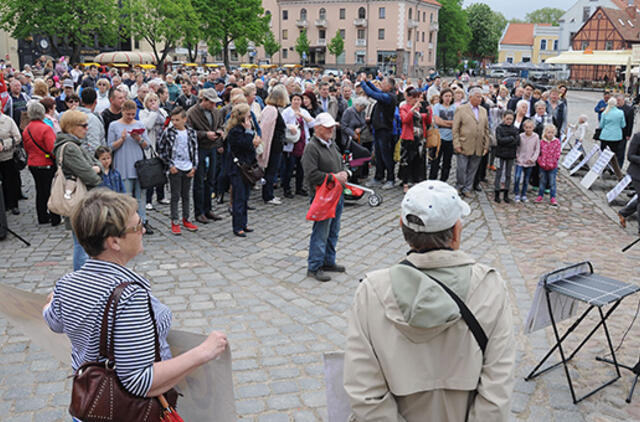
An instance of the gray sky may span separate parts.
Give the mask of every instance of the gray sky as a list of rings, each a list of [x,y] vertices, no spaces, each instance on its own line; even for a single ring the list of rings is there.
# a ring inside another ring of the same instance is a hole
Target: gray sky
[[[565,10],[572,6],[575,2],[575,0],[537,0],[533,1],[529,0],[464,0],[463,8],[474,3],[484,3],[490,6],[492,10],[501,12],[507,19],[515,18],[524,19],[525,15],[531,11],[545,7],[550,7],[559,8]]]

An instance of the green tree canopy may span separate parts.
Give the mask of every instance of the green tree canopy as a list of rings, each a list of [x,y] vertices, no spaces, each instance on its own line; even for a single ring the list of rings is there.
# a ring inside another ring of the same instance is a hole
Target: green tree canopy
[[[468,44],[471,37],[471,31],[467,23],[467,16],[462,7],[462,0],[440,0],[441,7],[438,19],[439,24],[438,39],[437,61],[438,67],[445,69],[454,68],[459,61],[461,53],[468,51]]]
[[[75,63],[79,61],[80,48],[84,45],[93,45],[96,35],[101,43],[108,44],[115,44],[119,38],[118,30],[119,26],[118,22],[119,10],[115,1],[111,0],[94,0],[90,2],[61,0],[1,0],[0,5],[0,27],[10,33],[13,38],[20,39],[36,35],[47,37],[52,48],[57,56],[61,55],[59,48],[63,40],[67,40],[68,44],[72,49],[71,61]]]
[[[465,10],[467,16],[467,20],[471,31],[471,37],[468,50],[471,57],[482,59],[486,57],[493,58],[497,55],[498,47],[498,43],[500,35],[497,31],[497,27],[495,24],[495,17],[494,13],[489,6],[483,3],[474,3]]]
[[[565,12],[564,10],[556,8],[545,7],[540,9],[535,10],[527,14],[524,21],[531,23],[549,23],[555,26],[559,25],[559,20]]]
[[[275,54],[279,52],[281,46],[276,40],[271,30],[269,30],[266,35],[263,41],[263,45],[266,55],[271,58]]]
[[[344,51],[344,41],[341,35],[339,29],[337,32],[336,30],[336,35],[331,39],[329,44],[328,47],[329,52],[336,57],[336,61],[337,61],[337,57],[341,55]]]
[[[242,37],[237,39],[234,42],[235,50],[239,57],[243,56],[247,53],[249,45],[249,40],[248,42],[247,38]]]
[[[308,56],[310,44],[308,39],[306,30],[302,30],[299,36],[296,41],[295,48],[294,46],[295,51],[299,54],[302,62],[303,60],[303,56]]]

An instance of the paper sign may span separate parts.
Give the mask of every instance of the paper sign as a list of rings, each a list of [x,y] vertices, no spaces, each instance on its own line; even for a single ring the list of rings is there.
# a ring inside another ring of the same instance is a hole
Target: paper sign
[[[596,162],[586,175],[585,175],[581,181],[581,185],[587,189],[589,189],[593,183],[601,174],[605,167],[610,161],[614,154],[611,150],[607,147],[599,156]]]
[[[581,141],[577,141],[573,148],[570,151],[565,157],[562,164],[566,169],[569,169],[573,163],[577,161],[582,153],[580,149],[581,145]]]
[[[211,421],[232,422],[236,420],[231,363],[231,353],[228,349],[217,359],[199,367],[175,387],[183,396],[178,399],[178,411],[185,421]],[[35,343],[58,360],[69,365],[69,374],[71,375],[70,355],[71,357],[70,344],[66,335],[52,332],[42,317],[42,308],[46,300],[46,296],[23,291],[0,283],[0,314]],[[206,336],[172,329],[167,338],[174,357],[196,346],[204,341]]]
[[[561,149],[564,149],[565,147],[570,141],[573,135],[573,131],[572,128],[568,128],[567,132],[562,143]]]
[[[348,422],[351,412],[351,408],[347,394],[344,388],[343,378],[344,368],[344,352],[329,352],[323,354],[324,365],[328,420],[330,422]]]
[[[600,151],[600,147],[598,145],[594,145],[592,149],[583,159],[580,163],[571,170],[569,174],[571,175],[573,174],[582,167],[599,151]]]
[[[607,199],[608,203],[610,203],[630,184],[632,179],[629,175],[626,175],[617,185],[606,194]]]

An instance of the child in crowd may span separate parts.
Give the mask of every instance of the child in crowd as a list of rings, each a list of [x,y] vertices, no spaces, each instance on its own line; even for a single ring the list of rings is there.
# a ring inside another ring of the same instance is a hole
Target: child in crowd
[[[540,168],[540,183],[538,196],[534,202],[542,202],[545,189],[550,189],[550,204],[557,207],[556,192],[556,178],[558,163],[561,153],[561,141],[555,136],[557,129],[554,124],[549,124],[544,127],[543,137],[540,142],[540,153],[537,159],[537,162]]]
[[[113,166],[113,157],[111,148],[106,146],[99,146],[95,152],[95,157],[101,162],[104,169],[102,176],[103,181],[100,186],[108,188],[119,193],[124,193],[126,192],[120,173]]]
[[[580,115],[576,124],[569,125],[572,130],[573,128],[575,140],[578,141],[583,142],[586,136],[586,133],[589,127],[588,121],[588,117],[584,114]]]
[[[496,141],[495,153],[499,161],[499,166],[496,170],[494,189],[495,196],[494,201],[500,203],[500,191],[504,190],[504,203],[510,203],[508,195],[510,184],[511,174],[520,139],[519,130],[513,125],[514,115],[513,111],[508,110],[504,112],[501,124],[497,126],[495,131]],[[501,188],[502,178],[504,174],[504,189]]]
[[[198,227],[188,221],[190,204],[189,200],[191,188],[191,181],[194,176],[198,163],[198,152],[197,135],[194,129],[186,126],[187,117],[184,109],[178,105],[171,113],[171,125],[163,132],[157,144],[157,152],[169,170],[171,226],[171,230],[174,235],[180,235],[181,231],[178,218],[178,203],[182,198],[182,224],[188,231],[197,231]]]
[[[532,169],[535,165],[540,151],[540,138],[534,131],[535,124],[532,120],[528,119],[523,122],[524,132],[520,134],[520,142],[517,148],[516,157],[515,183],[514,192],[516,202],[527,202],[526,194]],[[522,189],[520,192],[520,178],[522,175]]]

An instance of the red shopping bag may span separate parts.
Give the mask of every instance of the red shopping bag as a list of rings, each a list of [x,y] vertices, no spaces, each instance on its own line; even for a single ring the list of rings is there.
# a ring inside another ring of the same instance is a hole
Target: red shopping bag
[[[316,187],[316,192],[306,217],[307,220],[316,221],[323,221],[329,219],[334,218],[337,205],[343,192],[343,187],[335,178],[333,174],[328,174],[325,179],[322,185]]]

